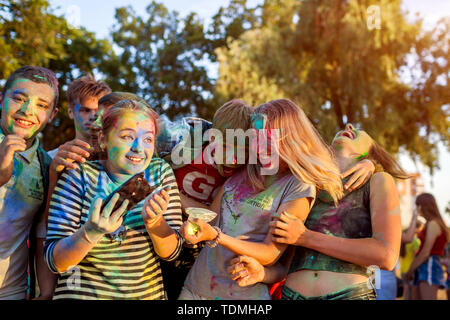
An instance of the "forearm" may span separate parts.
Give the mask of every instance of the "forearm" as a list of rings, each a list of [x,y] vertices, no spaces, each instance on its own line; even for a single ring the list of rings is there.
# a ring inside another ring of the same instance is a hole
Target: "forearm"
[[[39,239],[38,237],[37,241],[36,264],[36,272],[40,293],[40,297],[46,299],[51,299],[56,285],[57,276],[50,271],[45,262],[43,252],[43,245],[44,239]]]
[[[53,261],[58,272],[63,273],[80,263],[91,249],[95,246],[96,242],[103,236],[97,233],[91,232],[82,226],[79,230],[70,236],[59,241],[55,246],[53,250]]]
[[[410,266],[409,271],[413,272],[428,259],[429,255],[430,254],[426,252],[425,253],[423,249],[414,259]]]
[[[278,250],[276,246],[262,242],[256,242],[240,240],[230,236],[222,233],[219,238],[218,244],[232,251],[238,255],[244,255],[252,257],[256,259],[260,263],[265,266],[274,264],[282,253],[282,251]]]
[[[171,256],[177,248],[178,244],[178,237],[174,230],[168,225],[165,219],[161,216],[157,221],[152,224],[146,226],[147,231],[152,241],[155,252],[162,258],[167,258]]]
[[[336,237],[309,230],[306,233],[305,242],[300,245],[320,252],[326,255],[355,264],[366,266],[375,265],[381,268],[381,269],[390,270],[394,267],[398,256],[384,243],[382,239],[369,238],[351,239]]]

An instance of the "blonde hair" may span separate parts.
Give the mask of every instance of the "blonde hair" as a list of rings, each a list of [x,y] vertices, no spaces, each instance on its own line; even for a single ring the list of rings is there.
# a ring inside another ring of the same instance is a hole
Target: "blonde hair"
[[[221,131],[224,133],[226,129],[241,129],[245,131],[250,128],[251,124],[251,115],[254,111],[254,108],[250,106],[243,101],[239,99],[234,99],[227,102],[218,109],[214,115],[212,123],[212,127]]]
[[[255,109],[255,113],[267,115],[267,120],[266,129],[280,129],[280,134],[278,145],[280,158],[289,166],[290,170],[295,177],[301,181],[308,184],[314,184],[318,189],[327,191],[334,200],[335,204],[343,197],[343,188],[339,169],[331,150],[325,143],[317,131],[307,117],[301,108],[291,101],[286,99],[280,99],[268,102],[259,106]],[[250,181],[255,188],[260,190],[264,189],[264,181],[258,170],[257,165],[251,164],[247,168],[248,174]]]

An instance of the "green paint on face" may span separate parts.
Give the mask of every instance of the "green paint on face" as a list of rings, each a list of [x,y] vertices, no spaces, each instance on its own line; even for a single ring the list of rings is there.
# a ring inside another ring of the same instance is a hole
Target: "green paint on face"
[[[356,157],[357,160],[361,160],[362,159],[366,156],[367,156],[367,152],[365,152],[360,155],[361,156]]]

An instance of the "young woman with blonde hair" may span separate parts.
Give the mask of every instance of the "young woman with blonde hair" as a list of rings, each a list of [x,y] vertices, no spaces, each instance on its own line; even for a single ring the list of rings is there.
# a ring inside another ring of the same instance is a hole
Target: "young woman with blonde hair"
[[[190,235],[187,231],[188,221],[180,228],[180,232],[187,241],[194,243],[207,240],[211,247],[204,247],[187,277],[180,299],[270,299],[267,286],[261,283],[251,287],[239,287],[229,277],[226,270],[229,260],[237,254],[252,256],[264,265],[273,265],[286,249],[287,245],[275,242],[269,232],[269,224],[272,218],[277,217],[284,211],[292,212],[299,220],[305,220],[316,197],[316,188],[328,190],[336,203],[343,193],[339,170],[331,152],[300,108],[291,101],[283,99],[271,101],[256,108],[252,121],[253,126],[264,133],[261,145],[267,140],[269,147],[267,151],[257,147],[258,164],[251,164],[231,177],[222,187],[211,205],[211,209],[219,213],[218,219],[212,223],[214,227],[198,219],[191,220],[201,228],[196,235]],[[274,173],[265,176],[263,171]]]
[[[379,269],[392,270],[398,258],[401,236],[401,227],[399,201],[393,177],[404,179],[408,177],[395,160],[372,139],[365,131],[356,129],[349,123],[343,131],[337,133],[332,143],[332,147],[341,172],[363,159],[371,159],[383,167],[386,172],[377,172],[359,189],[346,193],[336,206],[333,197],[324,189],[317,196],[316,201],[306,221],[294,215],[294,211],[290,211],[271,223],[271,232],[275,243],[295,246],[284,261],[270,268],[264,268],[256,259],[246,256],[241,256],[231,261],[229,271],[240,286],[248,286],[259,282],[272,283],[287,278],[282,291],[281,299],[290,300],[375,300],[376,293],[370,272]]]

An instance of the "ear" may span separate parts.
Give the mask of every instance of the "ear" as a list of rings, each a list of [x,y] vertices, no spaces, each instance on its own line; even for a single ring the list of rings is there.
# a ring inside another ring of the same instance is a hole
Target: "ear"
[[[98,141],[100,147],[103,143],[106,147],[106,137],[102,131],[101,130],[98,134]]]
[[[49,123],[52,122],[58,111],[59,110],[57,106],[56,105],[53,109],[49,118],[49,122],[48,120]]]
[[[68,114],[70,119],[72,120],[74,119],[73,108],[70,104],[67,106],[67,108]]]

